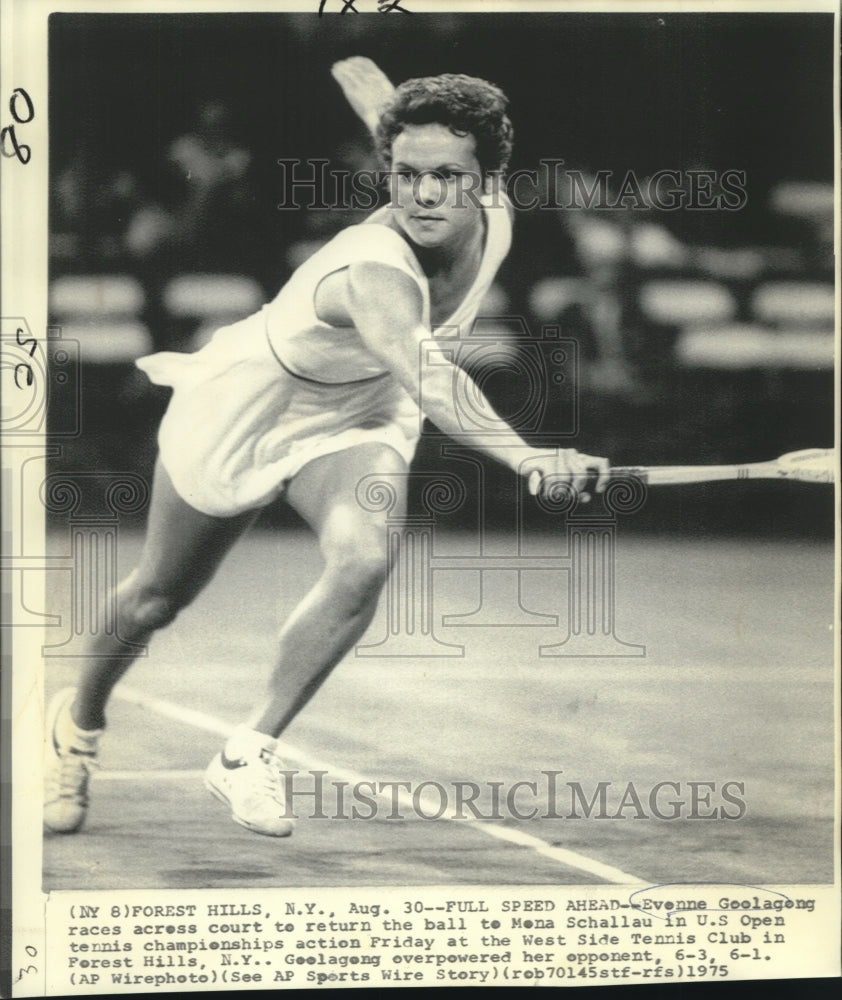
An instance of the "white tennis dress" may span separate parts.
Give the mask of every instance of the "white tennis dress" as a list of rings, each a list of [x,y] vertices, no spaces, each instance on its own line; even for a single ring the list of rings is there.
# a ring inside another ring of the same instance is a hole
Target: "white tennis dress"
[[[408,243],[396,231],[380,223],[368,222],[347,228],[300,266],[274,300],[246,319],[218,330],[204,348],[193,354],[162,352],[138,359],[137,364],[154,383],[173,387],[174,393],[159,429],[160,458],[181,498],[200,511],[214,516],[230,516],[268,504],[303,466],[318,457],[372,441],[388,444],[410,462],[420,434],[422,417],[416,404],[366,345],[355,327],[333,327],[317,318],[314,297],[321,279],[356,262],[374,261],[398,268],[417,282],[424,299],[424,324],[430,324],[428,283]],[[453,315],[431,334],[452,337],[467,331],[511,243],[511,224],[507,209],[499,198],[494,206],[484,200],[487,223],[486,244],[477,277]]]

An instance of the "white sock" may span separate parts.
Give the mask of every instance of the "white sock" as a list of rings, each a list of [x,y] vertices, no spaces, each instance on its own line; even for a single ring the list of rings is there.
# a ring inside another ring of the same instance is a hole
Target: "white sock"
[[[259,756],[262,750],[267,749],[271,752],[275,750],[277,741],[272,737],[254,730],[245,725],[240,725],[232,733],[225,745],[225,755],[230,759],[246,759]]]
[[[98,742],[104,731],[103,729],[91,730],[85,730],[78,726],[73,719],[69,703],[59,715],[57,721],[58,736],[64,742],[86,753],[96,753],[98,748]]]

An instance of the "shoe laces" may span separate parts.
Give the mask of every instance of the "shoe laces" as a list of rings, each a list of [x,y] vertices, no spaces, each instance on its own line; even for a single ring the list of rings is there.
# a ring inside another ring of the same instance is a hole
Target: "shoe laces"
[[[285,764],[275,752],[268,748],[262,748],[258,758],[261,766],[254,769],[254,776],[255,786],[262,791],[270,794],[272,798],[280,804],[286,806],[285,785],[285,778],[280,772],[285,768]]]
[[[56,797],[65,798],[79,798],[82,802],[86,801],[88,785],[91,773],[100,767],[99,762],[93,755],[69,749],[65,749],[59,755],[59,766],[52,772],[51,790]]]

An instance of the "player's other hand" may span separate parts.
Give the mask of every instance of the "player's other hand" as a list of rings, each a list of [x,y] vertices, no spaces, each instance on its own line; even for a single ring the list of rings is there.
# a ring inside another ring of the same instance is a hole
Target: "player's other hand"
[[[331,69],[332,75],[342,89],[344,95],[353,109],[373,134],[376,128],[381,112],[394,93],[394,87],[388,78],[370,58],[359,56],[355,56],[336,62]]]
[[[554,484],[562,483],[572,485],[581,500],[587,502],[591,497],[586,491],[588,484],[595,481],[594,488],[597,493],[603,492],[609,480],[610,464],[608,458],[591,456],[572,449],[557,449],[555,453],[539,454],[526,460],[521,467],[521,473],[527,477],[528,487],[531,494],[546,496],[550,493]]]

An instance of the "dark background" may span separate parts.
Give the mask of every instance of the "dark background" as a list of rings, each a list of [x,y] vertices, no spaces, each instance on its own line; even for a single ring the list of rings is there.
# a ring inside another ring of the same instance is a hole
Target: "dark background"
[[[688,167],[697,162],[746,170],[750,178],[749,213],[728,220],[745,240],[763,227],[756,213],[770,184],[783,177],[829,179],[833,168],[832,95],[833,43],[831,15],[764,14],[575,14],[510,14],[325,16],[291,15],[52,15],[50,27],[52,165],[63,164],[81,142],[94,151],[100,169],[128,164],[152,177],[164,145],[190,125],[200,102],[215,95],[232,105],[239,134],[264,159],[270,177],[276,156],[330,156],[338,144],[360,132],[328,70],[336,59],[358,54],[371,56],[394,81],[443,72],[464,72],[494,80],[508,94],[517,137],[512,167],[533,167],[540,157],[555,157],[617,171]]]
[[[253,155],[239,237],[220,220],[217,249],[230,271],[253,275],[270,298],[290,274],[289,247],[297,240],[327,233],[343,221],[337,213],[280,212],[279,157],[322,157],[341,167],[366,139],[328,70],[336,58],[369,54],[394,81],[443,72],[464,72],[496,81],[508,94],[517,136],[511,169],[536,168],[540,159],[557,158],[574,168],[646,174],[659,169],[737,169],[747,173],[747,203],[739,212],[663,212],[658,220],[683,244],[736,248],[763,244],[799,253],[806,236],[796,223],[769,211],[769,192],[782,179],[833,181],[833,18],[828,14],[513,14],[317,16],[313,15],[52,15],[50,23],[50,177],[75,169],[85,209],[75,222],[75,252],[51,256],[51,277],[70,272],[135,272],[154,290],[148,320],[157,346],[180,346],[153,305],[156,282],[190,265],[163,253],[141,267],[117,249],[102,250],[101,232],[122,222],[120,206],[101,197],[108,178],[123,170],[134,174],[141,197],[175,208],[184,192],[184,179],[175,177],[164,153],[175,138],[190,131],[201,103],[218,98],[229,107],[235,140]],[[790,449],[833,445],[833,376],[828,370],[711,371],[679,368],[671,355],[675,331],[645,327],[631,319],[630,354],[645,393],[618,395],[578,386],[579,426],[550,413],[541,431],[590,453],[608,455],[614,464],[739,462],[767,459]],[[658,490],[626,524],[645,530],[744,532],[828,536],[832,530],[832,495],[827,488],[785,483],[731,484]],[[130,372],[87,374],[83,364],[83,435],[65,445],[57,464],[65,468],[133,466],[148,473],[154,456],[154,428],[167,398]],[[524,302],[535,276],[582,272],[560,229],[535,213],[519,213],[513,249],[500,277],[515,310],[531,322]],[[491,514],[505,518],[516,485],[490,467]],[[517,408],[517,380],[491,377],[486,389],[504,414]],[[805,255],[797,276],[832,281],[832,261]],[[438,441],[428,439],[419,449],[419,468],[439,466]],[[594,351],[574,320],[561,333],[580,341],[583,370]],[[60,229],[61,204],[52,197],[51,230]],[[632,291],[640,276],[631,271],[622,277]]]

